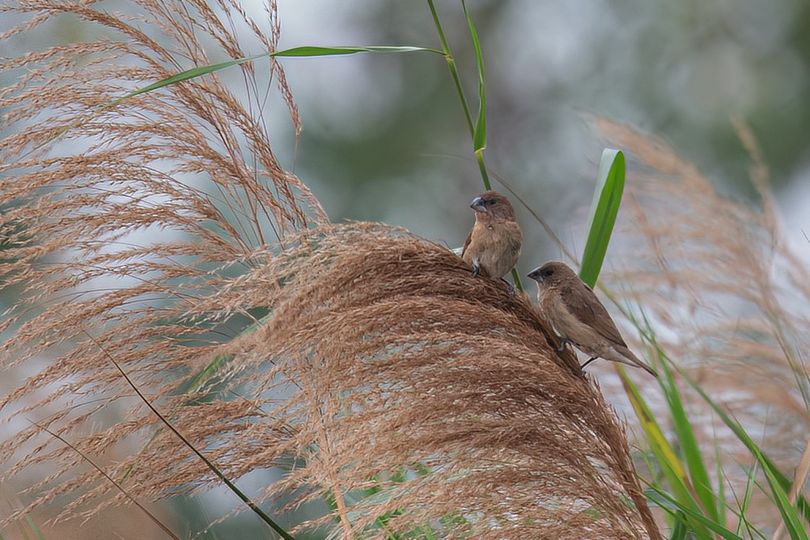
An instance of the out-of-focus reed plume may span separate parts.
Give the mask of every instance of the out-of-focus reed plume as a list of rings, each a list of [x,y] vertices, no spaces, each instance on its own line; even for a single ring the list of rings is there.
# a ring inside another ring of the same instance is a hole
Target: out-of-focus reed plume
[[[716,401],[724,403],[751,433],[763,433],[755,439],[788,472],[795,467],[805,447],[810,426],[810,377],[805,353],[810,345],[810,275],[806,258],[802,260],[786,240],[770,188],[768,173],[752,131],[741,121],[733,121],[742,144],[751,158],[750,177],[760,201],[759,206],[723,197],[697,167],[683,158],[668,143],[602,117],[592,120],[597,131],[611,144],[629,151],[636,172],[628,182],[625,207],[627,214],[614,250],[615,272],[605,280],[630,301],[644,307],[658,339],[672,359],[694,376]],[[742,468],[752,464],[753,457],[740,446],[732,434],[719,428],[703,402],[684,385],[692,416],[710,458],[718,454],[727,473],[743,490],[747,477]],[[769,527],[780,518],[773,504],[754,504],[752,516],[760,515],[762,525]],[[716,453],[711,446],[716,440],[725,451]]]
[[[297,116],[279,66],[269,60],[263,82],[250,63],[241,66],[248,107],[215,76],[207,76],[113,103],[121,95],[189,67],[245,55],[234,28],[245,29],[253,42],[273,51],[279,35],[274,3],[268,6],[269,21],[255,22],[234,2],[139,1],[132,19],[96,8],[92,2],[45,1],[8,1],[1,10],[25,17],[4,39],[48,25],[54,17],[71,16],[103,29],[105,40],[60,46],[6,60],[2,69],[18,79],[0,93],[5,114],[0,190],[3,281],[19,298],[3,321],[2,370],[29,376],[0,400],[4,416],[38,423],[16,423],[16,435],[0,443],[4,481],[37,478],[22,495],[31,503],[21,513],[60,499],[60,517],[89,516],[105,507],[126,503],[115,487],[82,463],[81,455],[92,456],[133,498],[152,500],[219,484],[206,467],[153,416],[118,372],[114,360],[170,422],[232,479],[275,465],[289,471],[255,498],[262,502],[289,495],[290,506],[321,496],[334,501],[335,512],[295,530],[331,523],[345,537],[386,534],[374,524],[386,513],[385,530],[404,531],[428,525],[453,537],[468,533],[480,538],[659,538],[637,482],[621,426],[570,355],[556,355],[548,331],[526,300],[511,294],[498,282],[473,278],[465,264],[448,250],[389,227],[366,224],[332,226],[309,189],[276,162],[261,117],[266,77],[277,80],[297,126]],[[251,321],[256,308],[270,311],[256,330],[233,339],[236,321]],[[61,444],[38,427],[43,425],[76,447]],[[215,358],[220,359],[204,380],[196,377]],[[365,486],[381,490],[373,497],[357,496]]]

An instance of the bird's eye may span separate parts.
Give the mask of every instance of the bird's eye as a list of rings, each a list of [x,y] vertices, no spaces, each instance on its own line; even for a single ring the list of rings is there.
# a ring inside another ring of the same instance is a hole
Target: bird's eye
[[[547,277],[553,275],[553,270],[546,270],[543,275]]]
[[[495,200],[491,200],[487,201],[489,205],[495,205],[497,201]]]

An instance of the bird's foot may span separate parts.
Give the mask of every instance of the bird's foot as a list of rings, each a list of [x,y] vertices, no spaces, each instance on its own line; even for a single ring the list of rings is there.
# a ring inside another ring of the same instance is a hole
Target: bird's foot
[[[517,295],[517,291],[515,287],[508,281],[504,278],[501,278],[501,282],[502,280],[506,285],[509,291],[512,296],[516,296]]]
[[[570,339],[566,338],[562,338],[557,348],[558,353],[559,352],[563,352],[565,349],[566,345],[573,345],[573,343]]]
[[[587,365],[598,358],[599,357],[592,357],[579,367],[581,368],[579,369],[584,369]]]

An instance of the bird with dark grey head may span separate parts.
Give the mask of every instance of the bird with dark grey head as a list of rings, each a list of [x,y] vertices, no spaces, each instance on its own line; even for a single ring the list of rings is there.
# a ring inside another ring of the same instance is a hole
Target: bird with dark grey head
[[[513,269],[519,258],[522,241],[522,234],[513,207],[507,198],[494,191],[487,191],[474,198],[470,205],[475,215],[475,223],[465,242],[461,255],[464,261],[471,265],[475,275],[484,274],[494,279],[501,279]]]
[[[569,342],[591,357],[582,368],[595,359],[600,358],[641,368],[657,378],[657,373],[643,362],[630,351],[610,315],[590,287],[582,281],[576,273],[563,262],[551,261],[530,272],[527,276],[538,283],[538,299],[541,310],[551,324],[554,331],[562,338],[561,349]]]

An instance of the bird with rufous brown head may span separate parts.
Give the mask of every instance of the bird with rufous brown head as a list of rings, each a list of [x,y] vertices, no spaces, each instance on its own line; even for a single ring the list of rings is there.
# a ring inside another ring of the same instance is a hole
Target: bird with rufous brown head
[[[630,351],[610,315],[593,291],[574,271],[563,262],[550,261],[534,270],[527,276],[538,283],[538,299],[541,310],[557,335],[562,338],[561,349],[568,343],[573,345],[591,357],[581,368],[597,358],[601,358],[641,368],[657,378],[657,373],[643,362]]]

